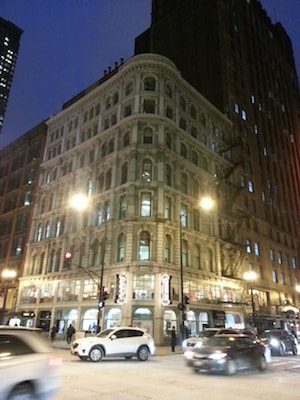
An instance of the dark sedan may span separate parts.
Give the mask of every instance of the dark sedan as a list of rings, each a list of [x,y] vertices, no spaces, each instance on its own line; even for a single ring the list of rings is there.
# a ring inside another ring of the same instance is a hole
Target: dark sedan
[[[196,345],[193,352],[192,352],[187,364],[196,371],[221,372],[227,375],[232,375],[241,370],[252,368],[256,368],[261,371],[266,370],[268,364],[271,360],[271,352],[269,347],[262,343],[258,342],[249,336],[245,335],[233,334],[235,335],[217,335],[207,340],[201,347]]]
[[[296,356],[298,352],[298,342],[294,335],[290,332],[286,330],[266,330],[261,336],[261,341],[269,345],[271,349],[272,355],[278,355],[283,356],[286,352],[291,352]]]

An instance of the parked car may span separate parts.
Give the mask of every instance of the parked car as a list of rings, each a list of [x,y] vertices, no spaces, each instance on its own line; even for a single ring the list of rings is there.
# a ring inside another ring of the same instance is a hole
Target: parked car
[[[194,371],[221,372],[231,376],[240,370],[252,368],[256,368],[262,371],[266,370],[268,365],[271,361],[271,352],[268,346],[253,339],[249,336],[241,334],[218,334],[206,340],[201,346],[196,345],[191,353],[187,363]]]
[[[119,327],[117,328],[110,328],[103,331],[94,336],[77,339],[71,344],[71,353],[83,360],[89,360],[95,362],[101,361],[105,357],[124,357],[129,360],[133,357],[137,357],[140,361],[144,361],[148,360],[149,356],[154,354],[155,350],[155,346],[152,336],[143,329],[130,327]]]
[[[261,334],[260,338],[263,343],[267,343],[270,347],[273,355],[278,355],[283,356],[286,352],[291,352],[296,356],[298,352],[298,342],[295,336],[290,331],[284,330],[268,330]]]
[[[62,362],[62,358],[54,353],[53,349],[42,335],[39,330],[18,327],[0,326],[0,376],[1,374],[0,386],[1,400],[15,400],[19,399],[44,400],[48,400],[52,399],[60,385],[60,378],[59,367]]]
[[[184,352],[192,350],[194,346],[198,343],[202,343],[205,340],[217,334],[226,334],[239,333],[239,331],[231,328],[206,328],[206,329],[200,332],[199,335],[190,337],[184,340],[182,344],[182,351]]]

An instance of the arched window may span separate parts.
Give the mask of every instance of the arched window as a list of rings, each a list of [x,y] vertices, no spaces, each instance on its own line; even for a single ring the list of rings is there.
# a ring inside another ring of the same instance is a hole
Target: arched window
[[[139,240],[139,260],[150,260],[150,235],[148,231],[143,231],[140,233]]]
[[[171,261],[171,237],[170,235],[166,235],[165,237],[164,254],[164,261],[170,263]]]
[[[141,176],[142,178],[142,182],[144,182],[148,183],[152,181],[152,161],[149,159],[144,159],[142,165],[142,172]]]
[[[124,235],[125,234],[121,233],[118,238],[118,246],[117,261],[119,262],[124,261],[125,249],[125,240]]]
[[[154,77],[146,77],[144,80],[144,90],[149,91],[155,91],[156,89],[156,81]]]

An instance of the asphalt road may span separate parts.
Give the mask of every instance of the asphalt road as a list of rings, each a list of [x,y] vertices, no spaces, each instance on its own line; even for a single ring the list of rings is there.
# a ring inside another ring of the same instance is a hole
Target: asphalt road
[[[194,399],[199,398],[209,400],[296,400],[300,400],[300,356],[287,355],[283,357],[273,357],[273,361],[266,372],[248,371],[229,377],[195,373],[185,365],[183,355],[179,353],[175,354],[154,356],[146,362],[141,362],[134,359],[130,360],[118,359],[105,359],[99,363],[84,362],[71,355],[68,350],[58,350],[63,355],[64,361],[62,367],[62,387],[54,400],[93,400],[97,399],[106,400],[143,400],[158,399],[169,400]]]

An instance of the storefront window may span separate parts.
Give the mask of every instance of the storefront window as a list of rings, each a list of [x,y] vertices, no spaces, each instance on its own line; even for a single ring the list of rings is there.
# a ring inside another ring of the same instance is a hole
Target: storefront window
[[[155,279],[154,275],[150,275],[147,274],[143,275],[135,275],[133,279],[133,299],[136,300],[154,300],[154,287]]]

